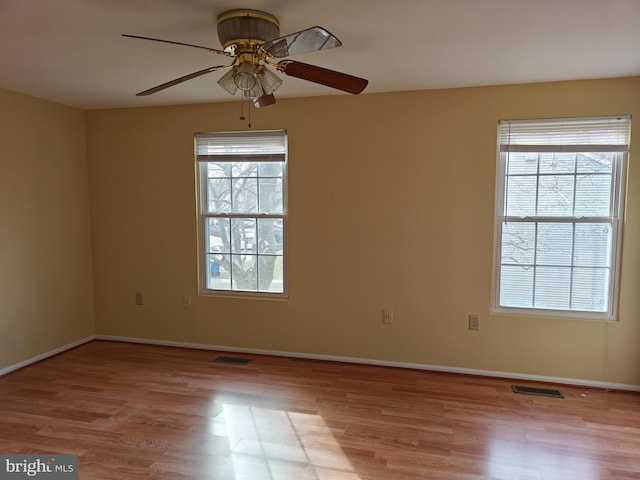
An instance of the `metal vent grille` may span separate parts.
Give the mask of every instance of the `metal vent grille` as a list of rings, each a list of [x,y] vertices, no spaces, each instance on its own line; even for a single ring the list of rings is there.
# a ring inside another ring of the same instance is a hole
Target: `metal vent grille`
[[[527,394],[545,396],[553,397],[558,398],[564,398],[564,396],[559,390],[531,387],[515,385],[512,385],[512,388],[515,393]]]
[[[221,356],[214,358],[214,362],[219,363],[233,364],[242,365],[246,365],[250,363],[252,359],[237,357]]]

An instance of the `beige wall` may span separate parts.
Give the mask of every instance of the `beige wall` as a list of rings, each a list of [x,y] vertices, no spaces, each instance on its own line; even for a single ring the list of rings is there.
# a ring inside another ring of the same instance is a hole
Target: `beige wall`
[[[287,128],[289,135],[289,266],[290,298],[286,301],[197,297],[196,226],[194,196],[193,132],[244,129],[239,103],[94,111],[87,113],[97,333],[102,334],[413,363],[640,385],[640,172],[637,154],[631,156],[624,244],[620,321],[611,324],[595,321],[491,315],[490,306],[497,121],[502,118],[517,118],[640,113],[640,78],[284,100],[275,106],[253,112],[253,129]],[[481,331],[471,333],[466,326],[469,312],[481,315]],[[395,325],[382,325],[382,308],[395,310]],[[144,292],[145,306],[134,306],[135,291]],[[193,309],[182,309],[182,297],[193,296]],[[632,139],[640,139],[639,123],[634,122]]]
[[[287,100],[253,113],[253,129],[287,128],[290,136],[289,188],[290,210],[289,253],[290,299],[285,301],[198,297],[196,278],[196,235],[192,138],[195,131],[247,129],[238,103],[85,112],[0,89],[0,369],[97,333],[153,339],[413,363],[640,385],[640,174],[636,155],[632,153],[629,170],[619,322],[615,323],[490,315],[490,301],[495,171],[495,132],[497,119],[631,113],[640,115],[640,78]],[[481,314],[481,331],[467,331],[467,314]],[[380,313],[384,307],[395,309],[395,325],[382,325]],[[135,291],[144,292],[145,306],[134,306]],[[181,298],[191,295],[194,308],[184,311]],[[640,136],[638,122],[633,122],[632,143]],[[87,157],[92,208],[89,216]]]
[[[84,112],[78,110],[0,89],[0,370],[94,334],[92,275]]]

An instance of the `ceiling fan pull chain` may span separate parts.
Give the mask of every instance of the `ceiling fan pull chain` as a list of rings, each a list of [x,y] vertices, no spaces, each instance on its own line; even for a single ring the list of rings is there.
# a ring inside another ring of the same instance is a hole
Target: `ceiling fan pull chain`
[[[241,95],[241,116],[238,118],[243,121],[245,120],[244,111],[244,95]]]

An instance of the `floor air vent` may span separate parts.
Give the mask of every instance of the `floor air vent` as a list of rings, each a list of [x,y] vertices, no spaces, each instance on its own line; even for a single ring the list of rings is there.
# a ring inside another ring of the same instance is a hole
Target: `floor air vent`
[[[240,365],[246,365],[250,363],[251,359],[246,358],[234,357],[223,356],[219,356],[214,359],[214,362],[219,363],[233,364]]]
[[[512,385],[512,388],[515,393],[527,394],[545,396],[553,397],[558,398],[564,398],[564,396],[559,390],[551,389],[539,388],[522,386],[516,385]]]

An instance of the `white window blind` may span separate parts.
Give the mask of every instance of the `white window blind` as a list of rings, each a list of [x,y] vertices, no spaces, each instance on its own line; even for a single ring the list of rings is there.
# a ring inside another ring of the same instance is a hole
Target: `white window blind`
[[[196,140],[196,155],[198,161],[286,161],[287,139],[285,131],[277,130],[276,131],[220,132],[197,133],[195,136]]]
[[[530,120],[500,121],[499,126],[499,134],[500,152],[522,152],[553,151],[575,152],[596,151],[604,152],[609,151],[628,151],[630,137],[629,126],[630,116],[618,116],[614,117],[575,118],[548,120]]]
[[[630,116],[501,121],[498,128],[499,154],[496,212],[496,226],[494,292],[493,311],[531,311],[538,314],[591,317],[611,319],[615,317],[625,165],[630,139]]]

